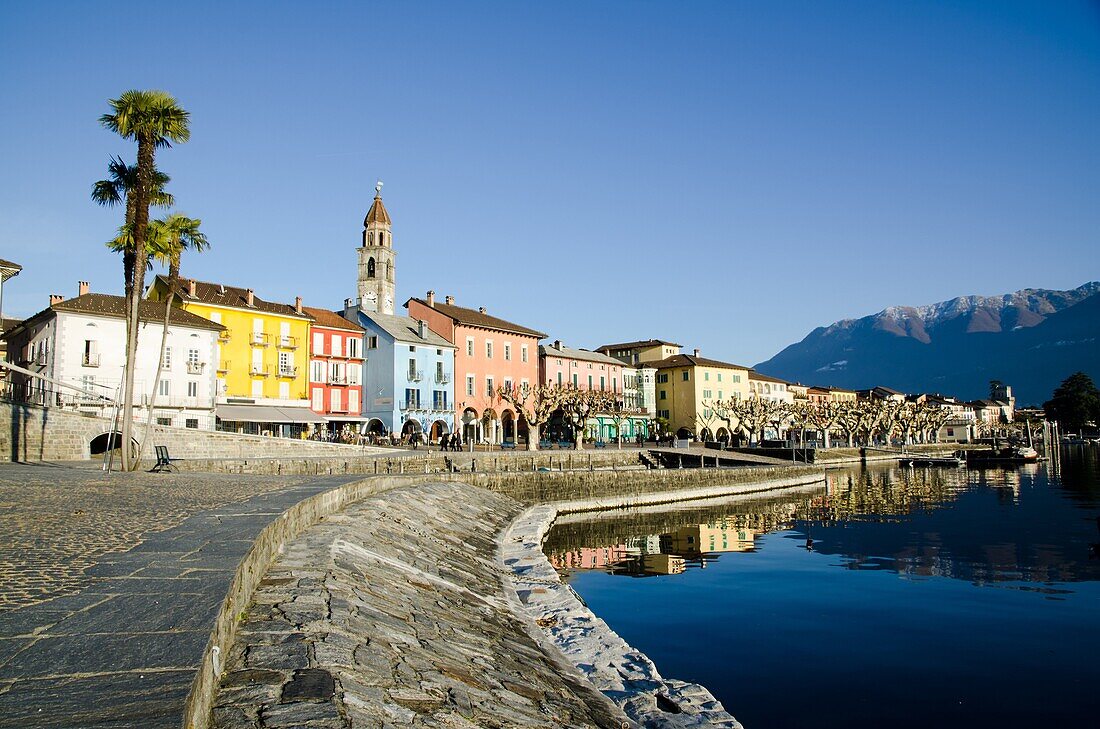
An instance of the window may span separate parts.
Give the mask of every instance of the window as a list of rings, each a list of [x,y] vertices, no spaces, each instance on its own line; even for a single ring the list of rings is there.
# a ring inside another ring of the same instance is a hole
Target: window
[[[703,398],[706,399],[711,399],[712,395],[712,390],[707,389],[703,389]]]
[[[486,376],[486,397],[491,398],[494,396],[494,378],[490,376]]]
[[[718,382],[722,382],[723,375],[720,371],[718,374],[717,372],[717,380]]]
[[[263,398],[263,380],[253,380],[251,386],[251,394],[253,398]]]
[[[342,339],[340,335],[333,334],[331,338],[331,348],[330,353],[334,356],[338,356],[342,351]]]
[[[378,349],[378,337],[373,335],[367,337],[367,349]]]
[[[667,391],[662,389],[659,393],[659,399],[662,400],[666,400],[667,398]]]
[[[330,378],[329,382],[333,384],[346,384],[345,373],[345,363],[333,362],[330,365]]]
[[[187,384],[187,397],[194,398],[198,396],[198,383],[194,381],[189,381]]]
[[[704,381],[709,381],[710,379],[710,373],[708,372],[704,372]]]
[[[505,361],[511,361],[511,343],[504,343],[504,357]]]
[[[323,346],[324,335],[320,332],[314,332],[312,339],[313,354],[323,354],[324,344]]]
[[[357,385],[361,384],[361,380],[360,376],[361,372],[361,368],[359,364],[352,363],[347,366],[347,376],[348,384],[353,385]]]
[[[159,383],[158,394],[163,397],[166,397],[170,395],[170,381],[166,379],[162,379]]]
[[[467,375],[466,380],[466,394],[469,396],[473,396],[475,393],[475,384],[473,375]]]
[[[563,374],[560,370],[557,374],[557,383],[560,387],[563,383]]]
[[[722,400],[723,396],[723,392],[722,390],[718,390],[718,399],[721,400]]]
[[[738,374],[735,374],[731,375],[731,381],[735,383],[740,383],[741,381],[741,376]]]
[[[593,377],[592,375],[588,375],[587,382],[588,389],[591,390],[593,389]]]
[[[467,356],[472,357],[474,356],[474,338],[468,337],[466,341],[467,343]]]
[[[342,411],[342,391],[338,389],[334,389],[330,391],[330,396],[331,410],[335,412]]]
[[[409,358],[408,363],[408,379],[411,381],[416,381],[417,379],[416,358]]]
[[[360,358],[360,348],[361,340],[357,337],[347,337],[347,356],[350,358]]]
[[[617,392],[617,378],[613,376],[612,381],[612,392]]]
[[[436,362],[436,369],[435,378],[437,383],[443,383],[444,379],[443,362]]]
[[[287,382],[280,382],[278,391],[280,399],[287,400],[290,398],[290,384]]]
[[[525,344],[521,346],[521,361],[525,363],[528,362],[528,346]]]
[[[348,411],[354,413],[359,413],[359,392],[356,390],[352,390],[348,392]]]
[[[656,382],[659,384],[668,383],[668,373],[659,373],[656,377]]]
[[[325,374],[326,371],[325,362],[320,360],[312,360],[310,364],[310,382],[323,383],[326,381]]]
[[[513,389],[513,381],[509,378],[505,378],[503,382],[503,388],[507,391],[511,392]]]
[[[186,418],[185,421],[185,427],[191,429],[198,429],[198,418]]]
[[[162,368],[165,370],[171,370],[172,352],[172,347],[165,347],[162,360]]]
[[[487,359],[493,359],[493,342],[490,340],[486,340],[486,355]]]
[[[436,410],[448,410],[447,399],[447,392],[444,390],[435,390],[433,393],[433,408]]]
[[[606,388],[606,384],[605,377],[601,375],[600,380],[600,390],[605,392]]]
[[[405,405],[406,409],[419,409],[420,405],[419,398],[419,390],[415,388],[407,388],[405,391]]]
[[[578,377],[579,377],[577,373],[573,373],[572,378],[572,383],[574,387],[578,387],[579,386]]]
[[[670,416],[670,410],[658,410],[658,417],[667,420]]]
[[[156,421],[158,425],[167,426],[172,426],[172,417],[157,417]]]
[[[317,412],[324,412],[324,390],[321,388],[314,388],[312,392],[312,409]]]
[[[414,354],[416,350],[416,346],[414,345],[409,345],[409,352],[414,352]]]
[[[685,370],[685,371],[682,372],[682,380],[685,381],[689,381],[689,372]]]
[[[372,279],[376,277],[376,266],[375,261],[373,257],[368,259],[367,268],[367,277]],[[369,234],[368,237],[372,245],[373,243],[373,234]]]

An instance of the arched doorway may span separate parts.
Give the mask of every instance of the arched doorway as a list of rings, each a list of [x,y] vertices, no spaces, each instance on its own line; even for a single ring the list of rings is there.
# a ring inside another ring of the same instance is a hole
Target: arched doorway
[[[92,456],[105,454],[110,449],[119,449],[122,442],[122,436],[120,432],[115,431],[100,434],[91,440],[89,444],[89,451]],[[131,438],[131,454],[136,454],[137,446],[137,442]]]
[[[475,443],[479,440],[480,422],[476,409],[469,407],[463,411],[461,420],[462,440],[465,443]]]
[[[677,439],[684,440],[689,440],[694,437],[694,433],[689,429],[685,427],[681,427],[676,431],[676,435]]]
[[[443,434],[451,432],[449,426],[444,420],[437,420],[431,425],[430,437],[432,443],[436,443]]]
[[[413,419],[409,419],[403,424],[401,432],[402,438],[416,434],[422,433],[423,429],[420,423]]]
[[[716,440],[724,445],[728,444],[730,439],[730,434],[728,430],[724,427],[720,427],[716,433]]]
[[[713,440],[711,431],[707,427],[703,427],[700,433],[700,439],[705,442]]]
[[[487,408],[483,413],[481,417],[481,439],[491,443],[500,443],[500,420],[499,416],[493,408]]]
[[[387,431],[385,425],[380,419],[374,418],[369,421],[367,425],[366,431],[368,434],[379,435],[384,435]]]
[[[515,442],[516,439],[515,416],[510,410],[505,410],[501,415],[501,425],[502,441],[510,441]]]

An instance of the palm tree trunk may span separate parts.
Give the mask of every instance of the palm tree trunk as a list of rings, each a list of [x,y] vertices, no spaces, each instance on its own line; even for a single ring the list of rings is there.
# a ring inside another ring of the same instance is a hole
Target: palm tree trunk
[[[130,458],[130,444],[133,432],[134,390],[140,317],[140,303],[143,292],[147,257],[145,244],[148,225],[150,192],[154,162],[154,144],[152,139],[143,136],[138,139],[138,186],[135,202],[133,239],[134,255],[134,273],[129,305],[129,322],[126,363],[123,392],[122,435],[123,446],[122,457],[124,470],[131,471],[138,467],[138,458]]]
[[[175,296],[175,279],[170,268],[169,276],[168,295],[165,301],[165,312],[163,320],[163,325],[158,364],[149,400],[146,427],[138,448],[137,457],[139,461],[144,455],[148,439],[153,429],[154,411],[155,404],[163,369],[164,357],[169,330],[170,314]],[[174,267],[178,278],[178,263]]]

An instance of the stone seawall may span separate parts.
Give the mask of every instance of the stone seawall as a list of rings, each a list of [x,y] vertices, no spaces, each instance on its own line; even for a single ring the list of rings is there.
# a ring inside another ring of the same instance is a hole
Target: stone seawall
[[[113,431],[111,419],[67,410],[0,401],[0,461],[69,461],[90,459],[90,442],[98,436]],[[153,445],[168,445],[172,457],[226,459],[235,458],[343,456],[357,457],[386,451],[380,449],[321,442],[285,439],[155,425],[153,434],[147,446],[147,456],[152,464]],[[135,425],[135,438],[140,439],[145,431],[144,423]]]
[[[541,494],[541,500],[561,501],[562,497],[547,499],[546,494],[566,495],[574,509],[594,509],[636,503],[668,503],[678,500],[754,489],[753,480],[774,479],[781,471],[803,481],[822,478],[822,469],[802,467],[781,469],[683,470],[631,472],[596,471],[586,472],[515,472],[440,474],[432,477],[435,481],[468,482],[496,492],[518,496],[523,501]],[[216,686],[236,637],[239,625],[265,574],[278,555],[284,553],[290,543],[309,528],[353,503],[396,488],[425,482],[422,475],[370,477],[306,500],[286,512],[264,530],[238,568],[234,581],[220,612],[200,670],[189,694],[185,726],[199,728],[208,726]],[[419,522],[422,528],[431,529],[432,521]],[[619,493],[614,499],[608,499],[608,493]]]

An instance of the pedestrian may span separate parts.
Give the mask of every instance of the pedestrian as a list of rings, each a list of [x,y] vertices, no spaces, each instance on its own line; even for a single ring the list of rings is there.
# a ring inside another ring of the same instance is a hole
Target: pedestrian
[[[457,432],[453,434],[451,441],[451,451],[457,452],[461,450],[461,435]]]
[[[446,451],[449,444],[449,436],[447,433],[443,433],[440,437],[440,451],[442,452]]]

